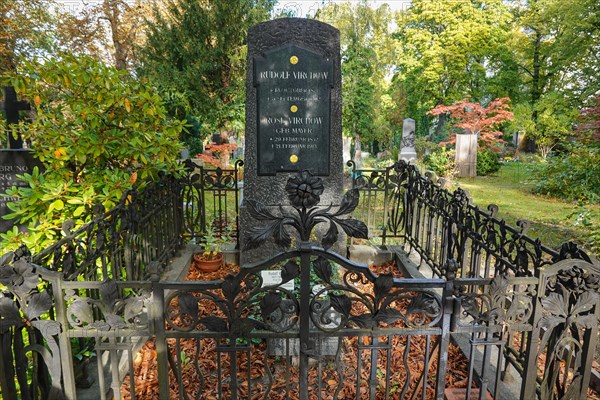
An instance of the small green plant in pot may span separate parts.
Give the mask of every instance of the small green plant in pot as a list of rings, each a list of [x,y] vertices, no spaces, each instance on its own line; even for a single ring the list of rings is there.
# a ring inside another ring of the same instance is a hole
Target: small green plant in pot
[[[204,272],[213,272],[219,269],[223,264],[222,246],[227,242],[227,238],[225,235],[221,236],[217,236],[212,228],[208,227],[202,239],[200,245],[201,251],[194,253],[194,265],[200,270]]]

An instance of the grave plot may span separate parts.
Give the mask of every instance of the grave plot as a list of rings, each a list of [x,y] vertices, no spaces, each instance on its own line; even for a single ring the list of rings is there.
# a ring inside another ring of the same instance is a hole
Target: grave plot
[[[395,398],[404,395],[414,398],[422,398],[419,394],[423,388],[426,398],[433,398],[437,363],[437,343],[431,336],[418,335],[393,335],[377,337],[363,336],[348,336],[333,340],[333,348],[321,349],[321,356],[311,360],[308,372],[310,399],[329,398],[335,393],[339,399],[355,398],[358,390],[361,398],[368,396],[371,389],[367,382],[373,375],[377,384],[373,389],[377,399]],[[222,343],[222,339],[208,338],[169,339],[170,365],[169,378],[171,399],[176,397],[207,399],[232,398],[231,353],[220,354],[215,349]],[[248,350],[239,350],[236,359],[237,394],[242,398],[296,399],[300,373],[295,340],[281,340],[274,345],[273,339],[255,338],[248,344],[239,339],[239,349],[248,346]],[[150,340],[135,357],[134,368],[135,396],[141,399],[158,398],[158,377],[155,340]],[[463,388],[467,385],[468,371],[468,361],[458,348],[452,344],[449,352],[447,388]],[[205,273],[191,267],[185,280],[219,280],[239,271],[239,266],[230,264],[216,272]],[[223,313],[210,301],[199,300],[198,305],[199,318],[214,317],[223,317]],[[380,265],[370,266],[370,270],[376,274],[393,274],[400,277],[394,261]],[[128,376],[120,388],[124,399],[131,399],[131,389]],[[357,315],[366,314],[365,304],[353,303],[352,313]],[[355,288],[369,294],[367,285],[356,282]],[[404,303],[398,309],[406,309],[411,302],[408,297],[398,302]],[[336,272],[342,279],[344,274],[341,270]],[[424,376],[425,363],[429,369]]]

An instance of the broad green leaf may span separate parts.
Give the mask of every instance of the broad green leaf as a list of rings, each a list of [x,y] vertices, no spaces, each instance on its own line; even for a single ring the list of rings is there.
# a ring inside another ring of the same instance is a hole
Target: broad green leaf
[[[56,199],[52,204],[52,208],[57,210],[59,211],[63,209],[64,207],[64,202],[60,199]]]
[[[83,206],[78,206],[73,213],[74,218],[75,217],[78,217],[82,215],[85,210],[85,207]]]

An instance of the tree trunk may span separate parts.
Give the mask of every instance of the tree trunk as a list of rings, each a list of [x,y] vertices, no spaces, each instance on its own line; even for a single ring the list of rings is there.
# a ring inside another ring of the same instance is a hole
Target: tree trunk
[[[535,107],[540,98],[542,93],[540,72],[541,66],[540,55],[542,34],[539,30],[535,30],[535,39],[533,53],[532,87],[531,96],[531,103],[533,108],[532,117],[537,130],[538,112]],[[525,145],[526,151],[534,153],[536,146],[535,139],[527,138]]]
[[[542,36],[540,32],[536,30],[535,35],[535,39],[533,53],[533,63],[532,80],[532,84],[531,101],[533,107],[538,102],[541,96],[542,89],[540,80],[540,73],[541,63],[540,58],[541,42]],[[532,116],[534,121],[537,123],[538,114],[534,107]]]
[[[110,24],[111,30],[111,36],[114,48],[114,52],[113,56],[115,61],[115,68],[119,70],[127,70],[127,55],[128,49],[126,44],[120,33],[120,11],[117,2],[113,0],[104,0],[104,12]]]
[[[436,124],[435,131],[435,135],[437,136],[441,135],[444,125],[445,125],[448,118],[448,114],[440,114],[438,117],[437,126]],[[442,104],[444,103],[439,103]]]

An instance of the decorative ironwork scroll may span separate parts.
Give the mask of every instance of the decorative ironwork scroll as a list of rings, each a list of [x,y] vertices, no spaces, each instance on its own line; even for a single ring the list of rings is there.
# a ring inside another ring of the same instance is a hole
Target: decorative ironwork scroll
[[[541,297],[542,315],[537,327],[541,335],[539,351],[546,353],[539,396],[544,399],[585,397],[588,385],[592,359],[597,339],[600,320],[600,267],[580,260],[564,260],[547,268],[542,273]]]
[[[61,324],[57,321],[48,319],[43,316],[53,308],[53,300],[48,291],[42,289],[43,282],[40,277],[39,266],[31,263],[31,255],[25,246],[16,251],[5,254],[0,260],[0,284],[5,286],[11,295],[0,294],[0,335],[6,335],[13,336],[14,347],[2,348],[3,357],[2,362],[5,369],[13,370],[13,361],[16,367],[15,376],[21,388],[30,388],[30,383],[24,368],[28,364],[26,352],[36,352],[43,360],[45,365],[38,366],[42,371],[47,367],[52,380],[50,388],[39,387],[36,383],[33,387],[37,390],[41,390],[42,397],[50,399],[62,399],[61,380],[62,375],[61,362],[61,354],[57,336],[61,334]],[[14,387],[13,374],[6,374],[1,377],[2,389],[7,397],[10,393],[10,386]],[[25,346],[23,336],[27,333],[29,344]]]
[[[322,179],[314,176],[309,171],[305,170],[289,178],[285,188],[291,205],[291,211],[280,205],[278,216],[260,203],[253,200],[247,200],[249,213],[256,219],[267,223],[267,227],[257,227],[250,231],[248,242],[244,245],[246,249],[255,249],[269,239],[273,239],[276,244],[287,249],[291,244],[292,238],[286,227],[293,227],[298,233],[301,241],[309,241],[312,230],[318,224],[328,222],[329,228],[321,241],[322,246],[326,249],[330,248],[338,239],[339,232],[338,225],[350,237],[368,239],[368,230],[364,222],[351,218],[340,218],[344,215],[351,213],[357,207],[359,199],[359,192],[356,188],[346,192],[337,211],[331,212],[333,205],[326,207],[316,207],[324,190]]]
[[[238,237],[238,227],[240,179],[241,169],[245,163],[241,160],[236,160],[233,169],[224,169],[220,168],[210,169],[198,166],[190,160],[185,160],[185,173],[182,177],[182,194],[184,203],[183,218],[184,228],[188,236],[192,238],[201,237],[209,227],[219,236],[224,235]]]
[[[489,326],[499,325],[504,330],[511,326],[529,323],[533,311],[534,287],[526,284],[517,285],[511,284],[506,277],[499,275],[493,279],[489,285],[481,286],[477,285],[481,290],[468,292],[469,287],[458,283],[455,288],[456,296],[460,300],[464,315],[470,317],[469,324]]]
[[[100,299],[85,296],[80,296],[76,290],[72,289],[66,290],[65,299],[67,303],[67,317],[72,328],[93,328],[103,331],[130,328],[148,328],[148,313],[151,294],[143,289],[139,295],[131,294],[125,297],[119,288],[117,282],[111,279],[106,279],[99,287]]]

